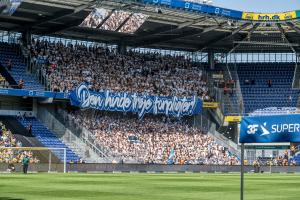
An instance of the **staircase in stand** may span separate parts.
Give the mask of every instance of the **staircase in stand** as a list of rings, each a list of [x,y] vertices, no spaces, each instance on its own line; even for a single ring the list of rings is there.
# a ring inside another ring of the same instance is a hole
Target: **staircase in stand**
[[[77,161],[81,158],[77,155],[67,146],[60,140],[57,138],[55,134],[46,127],[38,120],[34,117],[31,117],[23,119],[18,119],[18,120],[24,127],[28,127],[30,123],[31,125],[32,123],[32,133],[45,147],[52,148],[66,148],[66,158],[67,162],[73,161]],[[62,161],[64,160],[64,152],[61,150],[53,150],[54,154]]]

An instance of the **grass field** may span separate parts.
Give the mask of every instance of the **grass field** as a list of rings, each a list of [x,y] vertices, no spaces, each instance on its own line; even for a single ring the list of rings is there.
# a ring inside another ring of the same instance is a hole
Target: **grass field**
[[[103,200],[195,200],[239,200],[239,174],[45,174],[41,173],[39,174],[30,174],[26,175],[20,174],[0,174],[0,200],[85,200],[92,199]],[[300,175],[268,174],[245,174],[245,200],[291,200],[300,199]]]

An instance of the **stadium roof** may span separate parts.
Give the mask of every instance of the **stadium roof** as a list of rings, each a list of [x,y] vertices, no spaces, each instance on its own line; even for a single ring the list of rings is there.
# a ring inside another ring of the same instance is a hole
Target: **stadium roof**
[[[211,50],[227,52],[233,49],[237,51],[272,51],[285,52],[300,51],[298,45],[300,42],[300,23],[297,19],[286,21],[269,22],[240,20],[236,20],[220,16],[194,12],[165,7],[160,7],[153,5],[146,5],[130,1],[98,0],[24,0],[15,13],[11,16],[0,15],[0,28],[9,31],[21,31],[30,30],[32,34],[51,35],[110,43],[123,43],[129,46],[137,47],[161,48],[194,51],[206,51]],[[105,8],[111,10],[120,10],[129,11],[133,13],[142,13],[149,16],[145,23],[133,34],[127,34],[114,31],[108,31],[99,29],[87,28],[78,26],[89,14],[96,7]]]

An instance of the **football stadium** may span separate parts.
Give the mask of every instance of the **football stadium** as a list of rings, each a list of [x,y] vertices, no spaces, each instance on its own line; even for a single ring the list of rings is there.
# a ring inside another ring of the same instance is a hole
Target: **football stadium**
[[[0,0],[0,200],[109,200],[192,200],[196,199],[211,200],[297,200],[300,194],[300,65],[300,2],[289,0],[252,1],[216,0]]]

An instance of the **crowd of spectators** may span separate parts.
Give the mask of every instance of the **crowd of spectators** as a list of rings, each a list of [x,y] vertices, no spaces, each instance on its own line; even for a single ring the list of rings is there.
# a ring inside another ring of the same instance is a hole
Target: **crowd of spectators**
[[[284,151],[283,155],[281,155],[273,159],[273,163],[271,164],[278,166],[294,166],[296,165],[296,161],[294,160],[295,152],[295,147],[293,146],[291,146],[290,153],[290,155],[288,150],[286,150]]]
[[[108,10],[101,8],[95,8],[85,19],[80,25],[81,27],[96,28],[97,28],[106,17],[109,13],[108,14]]]
[[[28,155],[31,163],[37,163],[40,161],[35,157],[34,157],[32,152],[31,151],[27,151],[12,149],[4,149],[3,147],[22,147],[22,143],[19,141],[17,141],[13,134],[12,135],[11,131],[6,129],[5,124],[4,126],[0,121],[0,163],[8,163],[12,164],[13,163],[21,163],[22,160],[25,155]],[[1,149],[2,146],[3,149]]]
[[[119,10],[115,10],[111,15],[103,24],[100,28],[101,29],[113,31],[116,31],[121,24],[128,18],[129,18],[131,14],[128,12],[123,11]]]
[[[206,101],[213,101],[213,97],[209,93],[206,80],[202,76],[202,72],[197,65],[181,56],[177,56],[161,55],[157,53],[149,53],[145,54],[133,52],[127,52],[126,55],[100,47],[87,47],[83,45],[74,45],[70,44],[66,46],[61,43],[52,43],[37,40],[32,42],[31,51],[34,62],[41,59],[47,61],[42,73],[48,79],[51,84],[51,90],[54,91],[66,92],[72,90],[78,85],[83,82],[90,84],[90,89],[96,91],[108,90],[116,92],[136,92],[150,95],[169,96],[192,96],[196,95]]]
[[[141,26],[145,21],[148,17],[149,16],[139,13],[134,13],[128,20],[120,29],[119,32],[128,33],[133,33],[138,30],[139,26],[140,28]]]
[[[234,165],[239,163],[237,157],[231,154],[222,146],[217,144],[215,140],[210,136],[203,133],[200,129],[189,126],[186,121],[164,117],[144,117],[144,119],[140,120],[133,116],[125,115],[119,115],[110,113],[94,112],[88,111],[78,111],[71,114],[72,118],[81,126],[85,127],[93,133],[96,144],[109,149],[110,156],[126,162],[136,161],[140,163],[171,164],[201,164],[224,165]]]
[[[274,157],[258,157],[253,163],[254,167],[255,165],[262,166],[296,166],[297,164],[295,159],[294,158],[296,151],[295,146],[292,145],[290,150],[285,150],[285,151],[280,153],[278,156]]]
[[[96,28],[112,31],[117,31],[125,33],[133,33],[139,29],[141,25],[145,22],[148,17],[148,16],[141,13],[132,13],[120,10],[115,10],[113,11],[107,10],[103,8],[95,8],[85,19],[80,25],[81,27]]]

